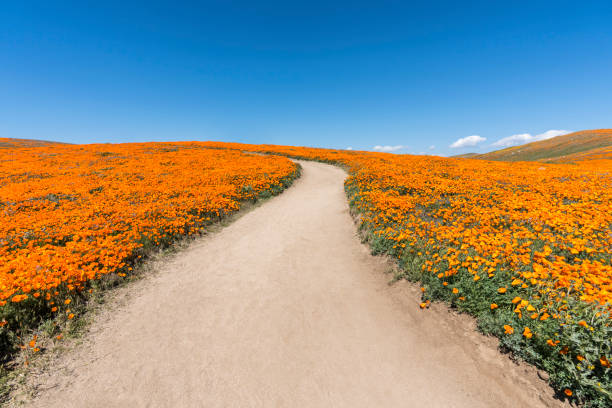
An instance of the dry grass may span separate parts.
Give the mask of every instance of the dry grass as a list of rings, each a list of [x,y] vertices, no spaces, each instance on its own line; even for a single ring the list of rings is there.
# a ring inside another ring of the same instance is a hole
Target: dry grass
[[[567,162],[588,160],[595,159],[601,159],[612,156],[612,129],[600,129],[598,130],[589,130],[576,132],[569,134],[527,144],[508,148],[475,156],[466,156],[468,157],[487,160],[506,161],[532,161],[555,162]]]

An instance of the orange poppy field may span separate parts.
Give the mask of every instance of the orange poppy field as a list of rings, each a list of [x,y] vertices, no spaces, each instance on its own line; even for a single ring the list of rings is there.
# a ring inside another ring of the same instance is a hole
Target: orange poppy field
[[[49,315],[58,315],[70,320],[74,317],[72,301],[85,290],[92,291],[91,283],[111,273],[121,278],[129,274],[135,262],[156,247],[163,247],[180,237],[206,232],[208,225],[240,209],[242,203],[279,193],[298,175],[298,166],[284,157],[262,157],[231,150],[204,149],[200,143],[148,143],[116,145],[61,145],[37,147],[0,148],[0,209],[2,216],[0,227],[0,340],[3,351],[8,351],[12,344],[29,342],[31,348],[37,351],[37,344],[26,337],[29,329]]]
[[[550,373],[550,382],[561,395],[597,406],[605,406],[612,396],[612,329],[610,323],[612,300],[612,161],[605,158],[568,164],[521,162],[514,163],[281,146],[202,142],[105,145],[70,145],[0,148],[0,208],[3,218],[0,230],[0,332],[7,351],[13,344],[37,349],[28,336],[32,327],[51,315],[72,319],[71,302],[75,297],[86,296],[99,278],[111,274],[123,277],[129,275],[135,262],[152,248],[167,245],[181,236],[201,234],[212,222],[239,209],[242,203],[281,192],[299,175],[298,166],[284,156],[341,165],[348,171],[345,188],[351,209],[359,218],[359,227],[373,252],[395,258],[404,278],[421,283],[423,314],[433,300],[443,300],[458,310],[475,315],[480,331],[499,337],[502,348]]]

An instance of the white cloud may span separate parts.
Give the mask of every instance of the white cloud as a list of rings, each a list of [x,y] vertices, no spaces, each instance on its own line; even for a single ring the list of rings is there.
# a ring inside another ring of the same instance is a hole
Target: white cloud
[[[571,132],[564,130],[549,130],[545,132],[534,136],[528,133],[517,134],[507,137],[501,139],[493,143],[492,146],[501,147],[508,147],[520,145],[527,143],[543,140],[549,139],[557,136],[564,135]]]
[[[429,145],[429,150],[434,150],[435,149],[435,145],[431,145],[430,147]]]
[[[527,132],[523,134],[517,134],[507,137],[501,139],[493,143],[492,146],[502,147],[506,147],[523,144],[528,142],[533,141],[533,136]]]
[[[549,130],[545,132],[534,137],[538,140],[544,140],[563,135],[571,133],[571,131],[563,130]]]
[[[348,148],[347,146],[345,150],[352,150],[354,149],[350,146],[348,146]]]
[[[400,145],[398,145],[392,146],[388,145],[380,146],[382,145],[378,145],[373,147],[373,150],[377,151],[386,152],[392,152],[404,149],[405,149],[409,146]]]
[[[450,148],[459,148],[475,146],[482,142],[483,142],[487,139],[478,135],[472,135],[462,138],[461,138],[456,141],[450,145]]]

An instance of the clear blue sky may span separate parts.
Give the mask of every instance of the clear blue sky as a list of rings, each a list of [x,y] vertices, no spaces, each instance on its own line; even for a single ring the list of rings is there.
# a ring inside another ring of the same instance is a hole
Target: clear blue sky
[[[0,11],[0,137],[35,138],[79,143],[169,140],[216,140],[364,149],[379,145],[400,146],[399,152],[451,154],[472,150],[492,150],[492,142],[521,133],[536,135],[551,130],[572,130],[612,127],[612,1],[424,1],[413,4],[405,1],[295,2],[139,2],[25,1],[4,2]],[[475,135],[486,138],[475,147],[449,148],[458,139]]]

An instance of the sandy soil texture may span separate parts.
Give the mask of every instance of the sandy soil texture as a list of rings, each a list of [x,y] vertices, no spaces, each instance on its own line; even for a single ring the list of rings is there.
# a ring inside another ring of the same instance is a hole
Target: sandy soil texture
[[[515,364],[496,350],[496,340],[477,334],[472,319],[449,312],[444,305],[435,305],[429,310],[420,310],[418,288],[406,282],[388,286],[390,266],[384,259],[373,257],[359,240],[343,192],[344,171],[333,166],[303,162],[303,176],[289,190],[248,213],[219,232],[205,237],[161,264],[157,273],[131,286],[129,298],[106,305],[109,311],[97,317],[83,343],[54,362],[48,373],[38,378],[40,394],[31,404],[38,407],[473,407],[527,407],[562,406],[552,398],[552,391],[530,366]]]

